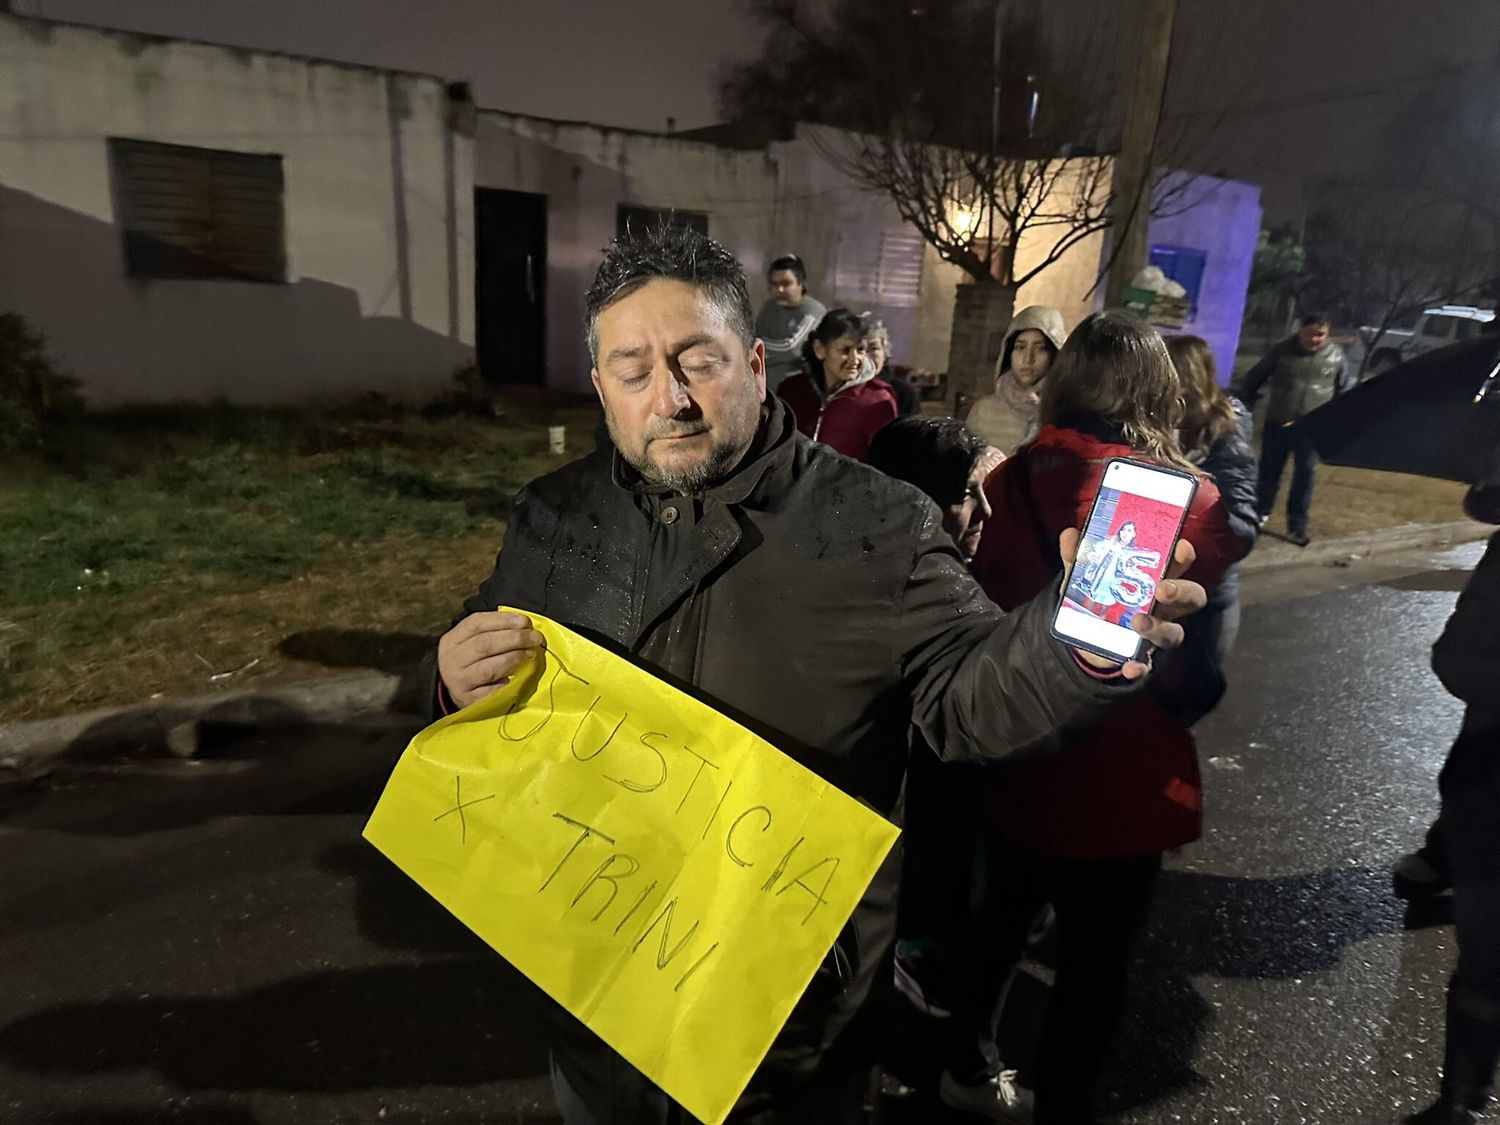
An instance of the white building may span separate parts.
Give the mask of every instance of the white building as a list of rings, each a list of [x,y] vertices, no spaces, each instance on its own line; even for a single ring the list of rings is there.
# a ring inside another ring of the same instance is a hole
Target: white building
[[[957,301],[964,274],[938,257],[884,195],[859,188],[829,157],[847,133],[801,125],[790,138],[746,148],[724,143],[728,129],[675,137],[473,109],[465,88],[434,77],[0,15],[0,310],[19,312],[44,333],[49,353],[96,405],[171,400],[278,402],[347,398],[370,390],[416,400],[443,393],[455,371],[477,359],[487,380],[588,392],[589,365],[581,333],[584,294],[604,248],[619,231],[666,211],[705,230],[740,256],[759,303],[769,260],[792,251],[809,263],[809,290],[827,305],[880,312],[892,333],[895,362],[943,372],[956,341],[968,367],[984,371],[1004,328],[980,303]],[[1196,330],[1232,363],[1259,219],[1258,189],[1195,176],[1171,218],[1152,220],[1152,257],[1191,290]],[[1058,306],[1070,327],[1098,305],[1105,236],[1091,234],[1021,289],[1016,304]],[[1067,231],[1055,226],[1022,237],[1016,271],[1023,276]]]
[[[583,296],[604,246],[624,227],[670,211],[699,226],[736,253],[750,275],[752,299],[763,300],[765,266],[780,254],[795,252],[809,265],[809,291],[827,306],[879,311],[891,331],[897,361],[937,372],[947,367],[956,289],[963,271],[942,261],[883,195],[857,186],[826,157],[834,131],[820,126],[799,126],[793,139],[746,150],[685,138],[480,110],[475,142],[480,321],[477,327],[482,368],[505,382],[545,382],[560,389],[587,390],[589,365],[581,334]],[[1092,309],[1103,236],[1083,240],[1019,293],[1020,304],[1047,303],[1060,307],[1071,325]],[[1021,246],[1020,267],[1051,249],[1051,244]],[[510,241],[485,267],[485,248],[498,239]],[[518,347],[517,340],[545,341]]]
[[[436,78],[0,15],[0,309],[21,313],[45,334],[48,352],[61,368],[80,378],[91,402],[227,399],[260,402],[346,397],[368,391],[423,398],[443,390],[456,369],[471,361],[473,332],[472,109],[465,91]]]
[[[718,130],[680,137],[481,110],[475,140],[480,364],[489,377],[504,382],[542,382],[564,390],[587,391],[589,363],[582,337],[583,297],[604,245],[627,225],[670,212],[706,231],[735,252],[750,274],[752,299],[763,300],[765,266],[779,254],[795,252],[809,265],[809,291],[827,306],[879,311],[891,330],[896,361],[931,371],[946,370],[954,334],[955,300],[966,275],[945,261],[898,214],[888,198],[853,184],[826,154],[838,146],[838,134],[827,127],[801,125],[791,139],[746,149],[707,142]],[[1150,226],[1151,260],[1184,282],[1193,298],[1193,314],[1183,330],[1205,335],[1229,372],[1238,336],[1260,214],[1258,187],[1178,173],[1168,178],[1172,204]],[[1043,303],[1060,308],[1070,328],[1100,304],[1107,238],[1100,232],[1084,238],[1018,291],[1016,308]],[[1024,235],[1016,270],[1023,275],[1054,249],[1061,228],[1051,227]],[[966,329],[978,348],[994,351],[997,334],[977,322]],[[1072,191],[1064,173],[1058,190]]]

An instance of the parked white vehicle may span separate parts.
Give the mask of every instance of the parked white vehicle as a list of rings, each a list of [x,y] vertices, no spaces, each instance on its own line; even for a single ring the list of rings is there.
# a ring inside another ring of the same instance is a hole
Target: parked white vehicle
[[[1452,343],[1476,337],[1496,315],[1495,310],[1455,304],[1425,309],[1414,322],[1410,321],[1391,327],[1376,341],[1377,327],[1361,327],[1358,331],[1358,350],[1350,356],[1351,365],[1357,365],[1364,351],[1374,347],[1365,370],[1366,376],[1377,374],[1417,356]]]

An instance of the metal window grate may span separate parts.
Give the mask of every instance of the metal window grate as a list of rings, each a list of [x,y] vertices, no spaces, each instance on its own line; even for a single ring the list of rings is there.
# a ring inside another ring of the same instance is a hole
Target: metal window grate
[[[880,230],[865,228],[851,228],[840,232],[835,268],[835,290],[839,300],[848,304],[874,304],[889,307],[917,307],[919,300],[924,244],[922,237],[915,231],[905,227]]]
[[[111,137],[109,151],[115,186],[117,217],[123,236],[128,275],[143,278],[224,279],[283,283],[286,279],[284,184],[280,155],[252,154]]]

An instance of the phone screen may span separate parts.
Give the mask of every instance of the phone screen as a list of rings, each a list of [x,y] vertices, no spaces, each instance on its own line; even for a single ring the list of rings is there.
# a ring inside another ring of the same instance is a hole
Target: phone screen
[[[1114,459],[1107,464],[1087,523],[1083,531],[1075,564],[1053,622],[1053,635],[1071,644],[1120,661],[1137,658],[1143,639],[1129,627],[1136,613],[1150,612],[1158,585],[1167,567],[1198,482],[1192,475],[1126,459]]]

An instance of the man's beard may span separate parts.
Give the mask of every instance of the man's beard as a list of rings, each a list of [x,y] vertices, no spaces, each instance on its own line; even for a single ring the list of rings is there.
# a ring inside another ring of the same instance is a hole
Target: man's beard
[[[710,431],[711,445],[707,454],[696,462],[675,469],[662,466],[650,459],[649,449],[653,440],[676,435],[706,432],[703,421],[684,421],[653,416],[646,428],[640,452],[630,451],[621,443],[613,415],[606,408],[606,421],[610,434],[622,456],[649,485],[688,494],[697,493],[722,481],[739,462],[752,442],[760,420],[759,401],[734,403],[719,426]]]

